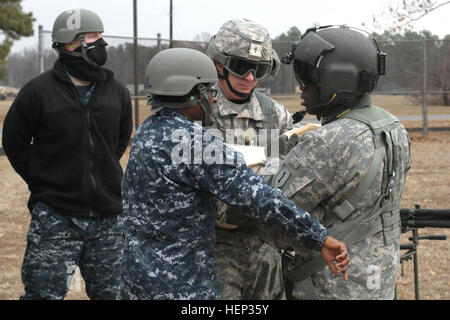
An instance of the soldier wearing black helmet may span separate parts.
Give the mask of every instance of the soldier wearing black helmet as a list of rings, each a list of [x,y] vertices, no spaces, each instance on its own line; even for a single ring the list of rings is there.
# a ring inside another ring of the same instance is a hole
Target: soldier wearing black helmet
[[[385,58],[376,41],[357,30],[343,26],[337,27],[328,26],[309,29],[293,47],[292,53],[282,59],[286,63],[293,63],[295,75],[302,91],[301,98],[307,112],[321,118],[322,125],[319,129],[303,134],[296,145],[286,157],[280,170],[274,177],[272,183],[297,204],[309,211],[330,230],[331,234],[347,244],[352,258],[351,274],[347,282],[339,282],[324,268],[322,263],[307,249],[296,246],[296,265],[291,267],[285,276],[290,290],[288,296],[300,299],[393,299],[399,262],[400,219],[399,215],[400,201],[405,181],[405,176],[411,165],[410,140],[406,131],[397,118],[382,108],[372,105],[370,97],[380,75],[384,74]]]
[[[119,286],[123,253],[123,234],[119,216],[122,211],[120,188],[122,171],[119,161],[128,144],[132,129],[131,104],[128,90],[114,78],[113,72],[102,66],[107,60],[106,43],[102,38],[103,26],[101,19],[96,13],[85,9],[75,9],[62,12],[55,20],[52,35],[53,46],[59,54],[59,58],[51,69],[33,79],[23,87],[12,105],[5,119],[3,133],[3,147],[13,167],[28,185],[31,193],[28,204],[31,218],[22,270],[22,280],[26,289],[22,299],[63,299],[68,291],[72,278],[78,265],[85,281],[87,294],[91,299],[117,299],[119,295]]]

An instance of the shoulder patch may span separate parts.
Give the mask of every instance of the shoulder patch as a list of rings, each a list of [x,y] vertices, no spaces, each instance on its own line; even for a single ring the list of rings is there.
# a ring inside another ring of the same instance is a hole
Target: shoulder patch
[[[315,180],[314,176],[308,172],[305,176],[297,176],[283,191],[283,195],[284,193],[285,197],[289,198],[302,189],[311,183]]]

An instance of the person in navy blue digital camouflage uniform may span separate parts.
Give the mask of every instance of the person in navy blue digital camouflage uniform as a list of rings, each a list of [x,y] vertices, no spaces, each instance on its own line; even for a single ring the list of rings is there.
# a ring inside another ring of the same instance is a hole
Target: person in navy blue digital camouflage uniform
[[[266,184],[263,179],[246,166],[241,154],[226,146],[193,120],[202,120],[205,127],[211,123],[212,95],[211,85],[217,81],[216,70],[211,60],[204,54],[192,49],[176,48],[162,51],[153,57],[146,70],[146,84],[149,89],[153,115],[146,119],[134,136],[129,160],[122,184],[125,238],[125,265],[121,285],[122,299],[220,299],[220,287],[216,274],[216,267],[212,252],[214,246],[217,199],[246,210],[250,216],[277,228],[311,248],[321,251],[322,255],[336,275],[342,274],[346,280],[349,260],[345,244],[329,236],[328,231],[306,212],[282,196],[281,191]]]

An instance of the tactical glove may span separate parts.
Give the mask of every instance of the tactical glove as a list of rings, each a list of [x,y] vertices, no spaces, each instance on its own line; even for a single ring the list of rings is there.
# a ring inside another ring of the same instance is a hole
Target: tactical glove
[[[290,138],[285,134],[280,135],[278,139],[278,149],[272,150],[272,146],[275,146],[276,142],[276,141],[272,140],[268,145],[266,149],[266,155],[267,157],[271,157],[278,156],[284,158],[289,152],[289,151],[297,145],[299,138],[298,134],[293,133]]]

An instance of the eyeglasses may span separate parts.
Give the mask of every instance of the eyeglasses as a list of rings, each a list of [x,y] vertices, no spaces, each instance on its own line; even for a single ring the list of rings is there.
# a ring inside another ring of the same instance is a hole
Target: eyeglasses
[[[301,86],[305,86],[309,84],[313,84],[318,82],[319,78],[318,74],[317,69],[314,65],[302,61],[294,60],[294,71],[296,79],[296,80]]]
[[[259,80],[263,78],[271,71],[272,67],[272,63],[267,61],[259,62],[254,63],[244,59],[229,56],[225,62],[224,65],[228,71],[237,76],[242,78],[248,75],[248,73],[253,72],[255,80]]]

